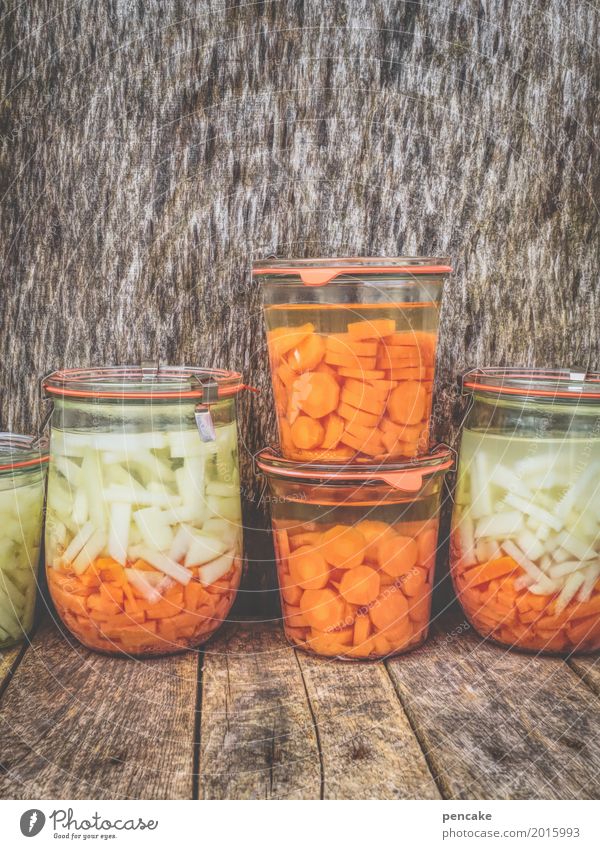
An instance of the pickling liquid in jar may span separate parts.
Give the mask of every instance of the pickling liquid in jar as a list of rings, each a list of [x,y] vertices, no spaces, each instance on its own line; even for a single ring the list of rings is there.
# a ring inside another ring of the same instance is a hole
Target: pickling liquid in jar
[[[463,430],[451,545],[451,571],[457,595],[469,619],[479,633],[503,644],[533,650],[564,654],[574,651],[593,651],[600,648],[600,435],[525,437]]]
[[[201,644],[223,623],[234,601],[242,572],[241,508],[237,450],[237,430],[233,399],[216,401],[211,407],[215,438],[204,443],[194,422],[194,404],[186,399],[187,375],[163,368],[160,378],[176,383],[170,390],[183,396],[180,404],[162,400],[160,379],[154,389],[160,400],[144,403],[136,398],[105,402],[63,398],[56,401],[52,424],[46,531],[46,565],[49,590],[59,616],[73,635],[88,647],[103,652],[138,656],[170,653]],[[151,392],[139,382],[140,392]]]
[[[434,302],[383,303],[373,304],[290,304],[265,307],[269,353],[282,453],[289,458],[313,462],[368,463],[412,456],[427,450],[440,305]]]

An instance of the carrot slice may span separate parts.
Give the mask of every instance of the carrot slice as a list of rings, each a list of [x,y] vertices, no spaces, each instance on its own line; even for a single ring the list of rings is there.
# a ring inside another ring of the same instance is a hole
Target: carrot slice
[[[386,537],[396,535],[393,527],[385,522],[374,520],[364,520],[356,526],[357,530],[361,532],[366,541],[365,558],[370,561],[375,562],[377,561],[378,544]]]
[[[373,428],[378,425],[380,418],[379,416],[357,409],[343,402],[338,406],[338,414],[344,419],[348,421],[352,421],[357,424],[369,428]]]
[[[520,569],[517,563],[512,557],[505,556],[484,563],[467,570],[463,575],[466,587],[476,587],[482,584]]]
[[[377,339],[394,334],[396,325],[395,320],[389,319],[376,319],[368,320],[349,323],[347,327],[347,331],[351,338],[358,341],[372,339]]]
[[[298,448],[305,449],[313,449],[322,444],[325,432],[322,425],[315,419],[304,415],[300,415],[291,426],[291,437],[294,443]]]
[[[313,628],[310,636],[306,642],[306,647],[311,649],[317,653],[326,656],[343,656],[347,654],[348,650],[352,643],[353,629],[351,628],[342,629],[335,631],[323,631]]]
[[[366,541],[362,533],[355,528],[343,525],[336,525],[323,534],[320,550],[328,563],[338,568],[351,569],[361,564],[365,553]]]
[[[329,334],[326,340],[326,346],[329,351],[344,354],[350,352],[354,355],[372,357],[376,355],[378,350],[378,345],[377,341],[361,342],[356,341],[350,334]]]
[[[388,401],[387,408],[389,415],[393,422],[400,424],[404,424],[415,425],[423,419],[426,409],[427,394],[421,383],[417,382],[407,382],[400,385],[393,390]]]
[[[321,629],[342,627],[345,610],[344,600],[333,589],[320,589],[318,590],[305,590],[300,601],[300,610],[312,628]]]
[[[346,378],[355,378],[361,380],[377,380],[385,378],[385,370],[365,369],[356,369],[341,367],[339,369],[339,376]]]
[[[386,537],[379,542],[378,549],[378,561],[381,569],[389,575],[396,577],[409,573],[413,568],[417,560],[418,552],[417,544],[413,538],[396,534],[392,537]]]
[[[426,582],[426,575],[424,570],[416,566],[414,566],[410,571],[402,576],[400,586],[404,594],[409,597],[412,597],[417,595]]]
[[[376,357],[360,357],[351,352],[343,353],[327,351],[324,359],[326,364],[341,367],[353,369],[360,369],[371,370],[375,368],[376,364]]]
[[[343,444],[348,445],[353,448],[358,452],[374,457],[384,454],[385,448],[376,430],[369,438],[365,439],[355,436],[348,431],[345,431],[340,440]]]
[[[355,647],[365,646],[370,635],[371,631],[371,621],[369,615],[360,615],[356,617],[354,625],[353,642]]]
[[[277,328],[268,332],[267,337],[269,348],[273,353],[278,360],[291,350],[296,347],[308,336],[314,332],[315,328],[311,322],[299,327],[283,327]]]
[[[384,412],[386,404],[385,399],[376,398],[372,398],[364,394],[355,393],[344,387],[341,393],[341,401],[353,407],[370,413],[379,417]]]
[[[391,591],[387,591],[378,598],[370,609],[369,614],[373,625],[380,631],[397,626],[402,626],[405,620],[408,624],[408,602],[402,593],[396,588]]]
[[[361,398],[365,398],[369,401],[376,403],[380,402],[382,397],[387,398],[394,385],[385,381],[367,382],[358,380],[354,378],[349,378],[345,380],[344,389]],[[383,386],[378,385],[383,383]]]
[[[329,567],[323,555],[314,546],[304,546],[295,550],[289,557],[289,564],[290,574],[295,583],[306,590],[318,590],[326,586],[329,580]]]
[[[335,449],[337,446],[344,431],[344,421],[340,416],[335,413],[330,413],[325,424],[325,434],[322,443],[322,447],[328,449]]]
[[[299,377],[294,384],[292,394],[301,410],[313,418],[321,418],[334,411],[338,405],[340,392],[338,383],[331,375],[321,372],[307,372]],[[298,446],[302,448],[311,446]]]
[[[322,337],[315,333],[312,333],[304,339],[289,353],[288,360],[289,365],[295,370],[299,372],[313,370],[319,365],[325,354],[325,342]]]
[[[390,368],[385,366],[379,362],[377,362],[377,368],[385,368],[386,376],[389,379],[399,381],[424,381],[426,375],[424,367],[412,367],[400,368],[396,367]]]
[[[292,369],[288,363],[284,361],[279,366],[276,371],[277,376],[279,377],[285,388],[289,390],[292,386],[297,377],[296,372]]]
[[[380,586],[380,579],[378,573],[371,567],[364,565],[360,565],[352,569],[347,570],[341,580],[339,589],[340,593],[345,599],[349,603],[357,605],[367,605],[376,599],[379,594]]]
[[[282,598],[287,604],[297,606],[302,596],[302,589],[298,587],[291,576],[280,572],[279,575],[279,585]]]
[[[355,452],[348,447],[338,445],[338,447],[334,449],[319,448],[314,450],[291,449],[290,455],[293,455],[293,459],[309,462],[316,462],[325,463],[329,462],[336,463],[343,463],[355,456]]]

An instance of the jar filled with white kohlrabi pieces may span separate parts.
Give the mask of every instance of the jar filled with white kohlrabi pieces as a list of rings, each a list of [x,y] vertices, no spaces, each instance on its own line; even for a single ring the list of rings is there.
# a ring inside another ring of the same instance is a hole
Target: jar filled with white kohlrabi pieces
[[[482,636],[516,648],[561,654],[594,651],[600,647],[600,376],[563,371],[484,369],[467,374],[463,386],[474,398],[463,429],[452,525],[451,571],[456,592],[468,618]]]
[[[8,433],[0,433],[0,649],[15,644],[27,638],[33,628],[37,588],[38,569],[43,520],[43,508],[46,470],[48,457],[45,442],[37,442],[31,437]]]
[[[196,646],[208,639],[226,619],[236,595],[242,571],[242,533],[235,397],[242,387],[237,373],[164,367],[149,374],[136,368],[65,371],[49,376],[44,385],[53,400],[46,536],[46,563],[49,591],[60,618],[69,631],[88,647],[108,653],[132,655],[164,654]]]

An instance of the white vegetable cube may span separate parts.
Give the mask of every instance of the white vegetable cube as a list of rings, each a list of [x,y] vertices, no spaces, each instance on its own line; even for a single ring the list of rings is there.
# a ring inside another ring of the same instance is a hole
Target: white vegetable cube
[[[484,517],[478,521],[475,530],[475,537],[490,537],[498,540],[502,540],[516,535],[523,529],[524,521],[523,515],[517,511],[508,511]]]
[[[156,507],[148,507],[134,512],[133,517],[145,543],[149,546],[159,551],[165,551],[169,549],[173,542],[174,535],[168,522],[164,517],[162,510]]]
[[[221,539],[200,532],[194,535],[186,555],[185,562],[185,567],[190,568],[205,564],[223,554],[227,549],[227,544]]]
[[[95,528],[104,530],[106,522],[106,514],[103,496],[103,487],[102,474],[100,462],[100,457],[97,451],[86,449],[83,459],[81,469],[81,480],[86,493],[89,516]]]
[[[186,507],[192,511],[195,519],[201,520],[206,515],[205,490],[205,460],[201,457],[184,459],[183,466],[177,469],[175,473],[177,488],[181,499]]]
[[[110,507],[109,530],[107,549],[108,555],[121,564],[125,565],[127,561],[127,552],[129,544],[130,530],[132,509],[131,504],[114,502]]]

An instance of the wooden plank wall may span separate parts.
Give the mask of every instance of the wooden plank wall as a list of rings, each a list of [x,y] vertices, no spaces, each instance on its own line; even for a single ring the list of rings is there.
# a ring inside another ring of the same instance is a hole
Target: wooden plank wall
[[[269,0],[239,3],[228,0],[114,0],[103,4],[80,0],[11,0],[3,4],[0,130],[2,172],[0,357],[1,425],[30,431],[41,419],[37,377],[59,366],[137,362],[141,357],[241,368],[263,394],[241,400],[246,514],[251,574],[247,588],[264,586],[270,575],[264,536],[265,519],[250,456],[275,436],[259,292],[248,274],[256,256],[427,253],[452,255],[456,271],[444,297],[436,407],[436,435],[454,442],[462,412],[455,376],[469,364],[600,365],[600,304],[597,201],[599,194],[599,4],[548,0],[450,0],[444,3],[379,0]]]

